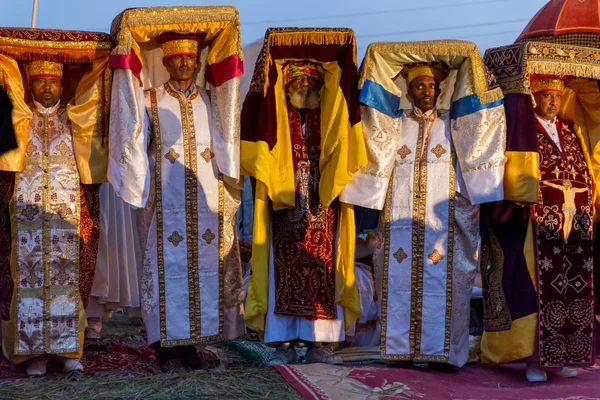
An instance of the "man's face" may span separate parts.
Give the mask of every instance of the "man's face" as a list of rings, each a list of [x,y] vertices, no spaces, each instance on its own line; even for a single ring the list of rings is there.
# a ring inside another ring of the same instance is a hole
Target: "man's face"
[[[52,77],[36,77],[32,79],[31,86],[31,90],[33,99],[47,108],[52,107],[57,104],[63,91],[61,80],[60,78]]]
[[[409,92],[415,106],[424,112],[433,109],[440,93],[439,85],[433,77],[425,76],[419,76],[412,80],[410,84]]]
[[[197,68],[197,55],[176,55],[163,60],[163,64],[166,68],[170,75],[170,79],[176,81],[185,81],[192,80],[195,72]]]
[[[547,91],[534,94],[536,103],[535,112],[541,117],[547,120],[553,120],[558,114],[560,109],[561,103],[561,98],[562,94],[558,92],[554,91]]]
[[[314,109],[318,107],[320,100],[318,92],[321,86],[320,82],[315,78],[303,75],[304,76],[297,76],[287,84],[286,89],[288,95],[293,106],[299,109]]]

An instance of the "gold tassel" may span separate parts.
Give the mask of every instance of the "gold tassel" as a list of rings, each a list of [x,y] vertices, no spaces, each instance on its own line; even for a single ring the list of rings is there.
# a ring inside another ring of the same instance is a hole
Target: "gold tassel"
[[[527,74],[537,74],[560,75],[600,80],[600,64],[573,63],[562,61],[533,61],[529,60],[527,64]]]
[[[504,98],[504,96],[501,88],[500,87],[481,93],[477,93],[478,97],[481,104],[487,104],[496,102]]]
[[[14,48],[5,48],[0,48],[0,53],[17,60],[26,61],[35,61],[42,60],[63,63],[70,63],[93,62],[102,53],[96,49],[80,50],[73,52],[67,49],[56,49],[51,51],[43,50],[40,54],[39,49],[29,48],[22,48],[18,49]]]

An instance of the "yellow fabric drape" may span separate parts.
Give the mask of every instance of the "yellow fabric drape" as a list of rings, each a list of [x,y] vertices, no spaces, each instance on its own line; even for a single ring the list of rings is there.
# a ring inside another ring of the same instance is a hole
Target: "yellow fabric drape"
[[[591,174],[595,183],[599,182],[600,176],[600,146],[598,146],[600,139],[600,93],[596,81],[581,78],[573,80],[565,90],[563,94],[560,115],[562,119],[573,122],[575,126],[575,132],[579,140]],[[600,205],[600,188],[597,184],[595,187],[594,199],[595,211]],[[598,221],[600,216],[598,213],[594,212],[594,221]]]
[[[110,91],[103,87],[103,79],[108,70],[107,69],[110,56],[106,55],[94,61],[90,70],[85,73],[78,86],[72,103],[67,106],[68,116],[72,123],[72,131],[75,156],[82,184],[93,184],[106,182],[106,175],[108,159],[108,141],[104,134],[103,130],[107,130],[107,122],[105,105],[109,102]]]
[[[164,32],[170,32],[192,34],[206,34],[206,40],[212,41],[207,58],[209,65],[220,62],[233,55],[238,55],[242,60],[243,58],[239,41],[239,27],[237,21],[224,20],[220,21],[195,22],[192,24],[181,23],[163,24],[153,24],[134,26],[129,29],[133,38],[131,47],[140,61],[142,62],[140,48],[138,43],[143,43],[148,41]]]
[[[517,319],[512,322],[511,329],[507,331],[491,332],[485,331],[481,341],[481,358],[483,362],[491,364],[500,364],[507,363],[525,358],[534,354],[535,350],[538,319],[538,313],[533,313],[524,317]],[[528,272],[533,285],[537,292],[537,270],[534,253],[533,230],[533,226],[531,221],[528,226],[523,253],[524,253]]]
[[[252,275],[250,279],[245,311],[245,322],[257,331],[264,331],[264,317],[267,311],[268,301],[269,231],[269,197],[275,210],[295,207],[295,185],[289,124],[283,78],[282,66],[289,60],[276,60],[278,78],[274,88],[277,118],[277,143],[270,152],[267,143],[242,141],[241,155],[242,173],[256,177],[252,261]],[[336,62],[321,63],[324,70],[324,86],[321,92],[321,145],[319,194],[324,207],[328,207],[337,197],[356,171],[368,163],[361,123],[351,126],[345,97],[339,85],[342,71]],[[360,305],[354,272],[355,227],[353,206],[341,202],[336,261],[336,302],[344,308],[344,320],[347,327],[360,316]]]
[[[12,119],[15,130],[18,148],[8,152],[0,156],[0,170],[16,172],[22,171],[24,163],[29,134],[29,127],[32,116],[32,112],[29,107],[25,102],[25,92],[20,70],[16,61],[10,57],[0,54],[0,80],[4,81],[6,86],[5,88],[8,93],[13,104]]]
[[[109,55],[106,54],[93,62],[91,70],[87,71],[79,83],[72,103],[67,106],[68,115],[73,125],[73,142],[76,160],[81,180],[85,184],[101,183],[106,181],[106,174],[108,158],[108,143],[104,139],[102,129],[106,129],[107,122],[105,105],[108,105],[110,93],[110,80],[102,80],[108,70]],[[32,112],[29,106],[25,101],[25,92],[22,78],[17,61],[0,53],[0,67],[7,91],[13,103],[13,110],[12,117],[18,144],[18,148],[0,156],[0,170],[17,172],[22,171],[25,158]],[[102,87],[104,82],[106,86]]]
[[[504,199],[514,201],[521,203],[537,203],[538,199],[538,186],[540,177],[539,170],[539,153],[535,152],[505,151],[506,161],[503,183],[504,191]]]

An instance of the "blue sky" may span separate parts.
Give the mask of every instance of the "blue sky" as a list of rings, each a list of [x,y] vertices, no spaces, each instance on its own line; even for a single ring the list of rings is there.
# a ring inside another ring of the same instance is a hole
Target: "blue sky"
[[[168,5],[205,5],[231,4],[239,9],[242,29],[242,41],[245,45],[262,38],[266,29],[271,26],[295,26],[348,27],[354,29],[357,37],[360,61],[368,44],[375,41],[408,41],[442,39],[461,39],[474,41],[482,53],[488,48],[512,43],[534,14],[545,4],[547,0],[386,0],[359,1],[355,0],[305,0],[298,2],[275,0],[238,0],[205,2],[178,0],[39,0],[37,20],[37,28],[48,28],[87,30],[108,32],[113,17],[126,8]],[[30,27],[33,0],[0,0],[0,27]]]

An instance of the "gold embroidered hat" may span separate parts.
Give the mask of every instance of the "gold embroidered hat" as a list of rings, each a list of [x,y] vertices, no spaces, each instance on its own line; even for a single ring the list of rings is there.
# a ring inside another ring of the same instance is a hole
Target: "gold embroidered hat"
[[[37,61],[32,61],[30,64],[30,78],[43,77],[50,77],[63,78],[63,64],[55,62],[48,61],[42,60]]]
[[[531,93],[534,94],[542,92],[552,91],[560,93],[564,91],[565,82],[565,78],[561,76],[549,75],[531,75],[530,80],[530,85]]]
[[[422,76],[428,76],[433,78],[439,83],[443,81],[447,77],[449,72],[449,68],[442,62],[435,62],[431,63],[421,63],[409,64],[405,65],[401,72],[403,77],[407,80],[408,85],[416,78]]]
[[[174,56],[187,55],[197,55],[198,51],[198,43],[201,38],[197,35],[183,34],[179,34],[172,32],[167,32],[160,35],[155,38],[158,43],[161,44],[165,58],[169,58]]]

